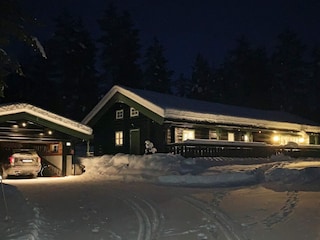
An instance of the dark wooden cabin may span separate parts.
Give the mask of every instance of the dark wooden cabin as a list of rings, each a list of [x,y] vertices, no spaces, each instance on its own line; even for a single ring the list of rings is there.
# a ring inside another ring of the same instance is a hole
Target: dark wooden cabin
[[[320,131],[320,126],[312,121],[287,113],[278,111],[268,111],[227,105],[184,98],[145,90],[129,88],[115,85],[108,92],[84,119],[82,123],[93,128],[94,136],[93,142],[95,155],[122,153],[135,154],[143,154],[145,150],[145,140],[152,141],[158,152],[171,152],[173,145],[182,144],[191,140],[201,142],[205,141],[210,144],[232,143],[278,145],[294,144],[306,146],[319,144],[318,138]]]

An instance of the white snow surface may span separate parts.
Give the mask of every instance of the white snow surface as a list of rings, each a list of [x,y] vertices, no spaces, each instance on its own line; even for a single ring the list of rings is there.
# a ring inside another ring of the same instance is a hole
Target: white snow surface
[[[159,153],[147,155],[132,155],[119,153],[115,155],[105,155],[97,157],[84,158],[80,158],[80,162],[85,166],[85,173],[79,177],[92,180],[105,179],[131,182],[144,181],[159,184],[186,186],[208,187],[225,186],[238,186],[258,183],[259,181],[267,179],[269,181],[278,180],[285,180],[284,176],[296,176],[296,181],[306,181],[305,169],[314,169],[320,173],[320,159],[293,159],[282,155],[274,156],[269,159],[255,158],[237,158],[217,157],[195,158],[185,158],[180,155],[176,155],[168,153]],[[309,177],[308,181],[317,180],[317,173]],[[298,177],[297,172],[300,172]],[[225,164],[218,164],[222,162]]]
[[[217,123],[227,123],[258,127],[269,128],[286,129],[290,129],[298,131],[313,132],[320,132],[320,128],[313,122],[291,114],[278,111],[269,111],[253,109],[216,103],[183,98],[171,95],[138,89],[134,89],[116,85],[111,88],[92,110],[88,114],[81,123],[88,124],[105,105],[115,94],[120,93],[155,113],[165,119],[174,119],[198,121]]]
[[[15,104],[6,104],[0,105],[0,116],[23,113],[28,113],[34,116],[39,117],[44,119],[62,126],[64,126],[77,131],[84,133],[88,135],[91,135],[93,131],[89,126],[84,125],[80,123],[67,118],[61,116],[43,109],[26,103],[17,103]]]
[[[139,156],[119,153],[115,155],[107,155],[96,157],[80,158],[81,164],[85,165],[85,172],[80,175],[65,177],[39,177],[35,179],[6,179],[1,182],[0,213],[0,239],[8,240],[16,239],[27,240],[80,239],[157,240],[226,239],[256,239],[260,240],[273,239],[320,239],[318,228],[320,216],[319,203],[320,191],[299,191],[299,187],[289,190],[293,186],[300,186],[304,184],[319,185],[320,159],[291,159],[280,155],[269,159],[218,158],[187,158],[177,155],[159,153]],[[262,182],[272,185],[271,190],[262,186]],[[276,190],[282,184],[286,185],[288,189]],[[222,162],[231,164],[218,166]],[[243,164],[248,161],[252,164]]]

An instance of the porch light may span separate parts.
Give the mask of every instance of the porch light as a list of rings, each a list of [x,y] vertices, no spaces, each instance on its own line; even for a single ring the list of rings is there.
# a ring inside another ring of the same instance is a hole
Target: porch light
[[[22,124],[22,127],[26,127],[27,125],[27,123],[26,122],[22,122],[21,126]]]
[[[298,143],[302,143],[306,140],[302,137],[300,137],[298,141],[300,142]]]
[[[71,146],[71,142],[66,142],[66,146]]]
[[[275,135],[272,137],[272,141],[275,143],[279,143],[280,140],[280,136],[279,135]]]
[[[48,134],[51,135],[54,133],[50,130],[48,130]]]

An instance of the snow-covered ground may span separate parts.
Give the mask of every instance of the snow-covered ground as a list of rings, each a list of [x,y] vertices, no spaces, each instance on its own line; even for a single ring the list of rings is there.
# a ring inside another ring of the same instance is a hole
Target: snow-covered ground
[[[179,155],[167,154],[160,153],[140,156],[140,155],[119,154],[115,155],[106,155],[99,157],[83,158],[79,160],[85,167],[86,173],[80,176],[87,179],[96,180],[102,179],[109,180],[115,180],[127,182],[131,182],[144,181],[159,184],[182,186],[203,187],[219,187],[223,186],[227,187],[248,185],[263,182],[272,182],[293,183],[300,184],[318,180],[320,177],[320,159],[292,159],[282,155],[274,156],[270,159],[252,158],[226,158],[218,157],[196,158],[185,158]]]
[[[57,178],[47,177],[40,177],[36,179],[7,179],[2,181],[0,203],[0,239],[100,239],[142,240],[161,239],[187,240],[197,239],[320,239],[319,223],[320,219],[320,161],[316,159],[289,159],[279,155],[260,164],[245,164],[263,159],[232,159],[224,158],[188,159],[175,155],[159,153],[141,156],[121,154],[79,159],[87,171],[81,175]],[[226,166],[220,162],[231,163]]]

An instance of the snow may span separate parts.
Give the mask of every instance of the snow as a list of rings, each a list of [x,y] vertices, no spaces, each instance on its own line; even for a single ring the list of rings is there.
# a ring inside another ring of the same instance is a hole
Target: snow
[[[319,191],[320,159],[293,159],[280,155],[269,159],[253,158],[249,159],[212,157],[213,158],[185,158],[179,155],[160,153],[141,155],[120,154],[78,158],[86,171],[80,175],[65,177],[39,177],[35,179],[4,179],[1,185],[0,210],[1,216],[0,233],[1,239],[135,239],[139,240],[164,239],[218,239],[222,236],[229,239],[319,239],[318,223],[320,218],[320,195]],[[309,187],[313,190],[303,190]]]
[[[92,135],[93,129],[87,126],[72,120],[53,113],[38,107],[25,103],[17,103],[15,104],[4,104],[0,106],[0,116],[4,116],[14,114],[24,113],[28,113],[36,117],[39,117],[59,125],[62,126],[67,127],[74,130],[88,135]]]
[[[87,115],[83,120],[82,123],[87,124],[101,111],[115,94],[121,94],[132,100],[161,117],[165,119],[175,119],[193,121],[199,121],[208,123],[235,124],[263,128],[279,129],[310,132],[320,132],[319,126],[315,123],[309,120],[285,112],[261,110],[210,102],[189,99],[172,95],[159,93],[151,91],[136,89],[116,85],[111,88],[91,111]]]
[[[33,36],[32,39],[35,43],[36,44],[36,48],[37,48],[43,58],[47,59],[46,53],[43,46],[42,45],[38,39],[38,38]]]
[[[145,155],[132,155],[119,153],[115,155],[106,155],[98,157],[82,158],[81,162],[85,167],[86,172],[80,177],[86,179],[97,180],[101,179],[114,180],[128,182],[148,182],[156,184],[160,184],[180,186],[207,187],[232,186],[240,186],[260,183],[261,179],[269,181],[279,181],[285,177],[290,178],[295,177],[299,184],[305,182],[308,177],[308,181],[318,180],[318,172],[320,175],[320,161],[311,159],[295,160],[283,155],[275,156],[269,159],[256,158],[247,158],[245,159],[213,157],[201,158],[185,158],[179,155],[160,153]],[[314,169],[315,173],[312,176],[305,176],[310,174],[310,169]],[[219,162],[229,163],[219,167]],[[265,163],[255,164],[251,163],[256,161]],[[250,161],[250,165],[244,164]],[[239,164],[242,160],[243,164]]]

